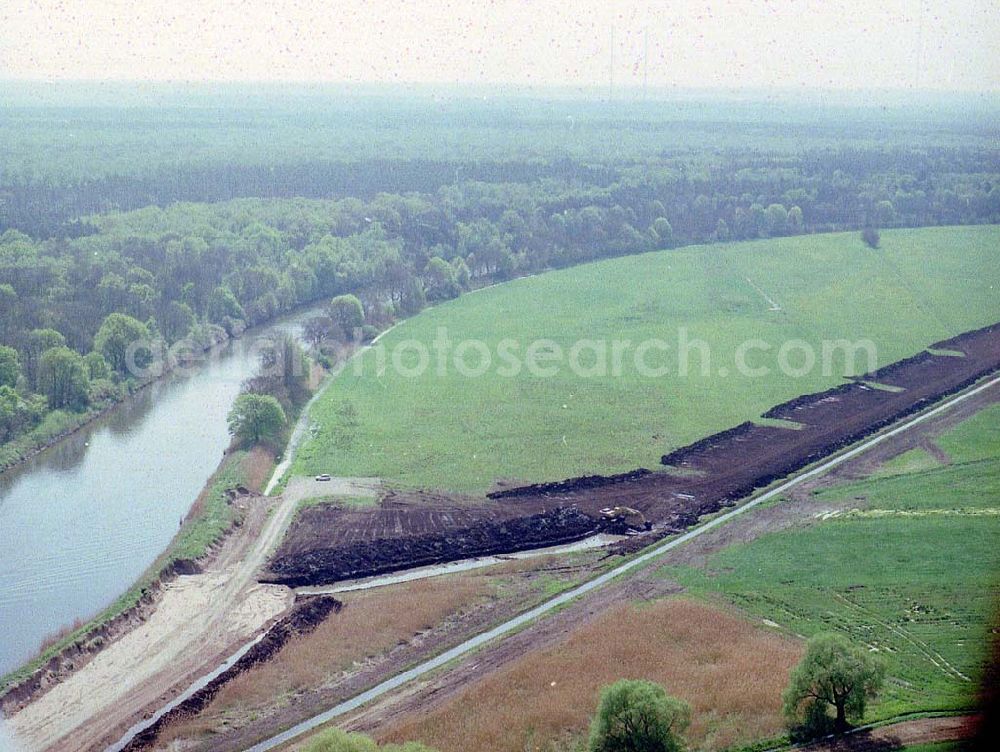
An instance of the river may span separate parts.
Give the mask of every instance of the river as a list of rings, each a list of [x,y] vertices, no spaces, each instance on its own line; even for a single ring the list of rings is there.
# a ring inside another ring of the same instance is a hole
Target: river
[[[308,311],[253,331],[206,356],[203,363],[185,375],[172,374],[144,389],[90,425],[28,461],[0,475],[0,636],[0,675],[16,668],[35,654],[44,638],[64,627],[95,615],[131,586],[166,547],[228,446],[226,415],[243,381],[259,370],[253,340],[282,330],[298,335],[303,321],[315,312]]]

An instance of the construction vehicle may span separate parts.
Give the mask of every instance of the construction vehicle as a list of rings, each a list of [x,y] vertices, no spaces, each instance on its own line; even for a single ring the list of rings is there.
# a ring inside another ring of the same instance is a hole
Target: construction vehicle
[[[616,506],[602,509],[600,513],[602,520],[609,531],[617,532],[622,534],[633,531],[651,530],[651,525],[640,511],[626,506]]]

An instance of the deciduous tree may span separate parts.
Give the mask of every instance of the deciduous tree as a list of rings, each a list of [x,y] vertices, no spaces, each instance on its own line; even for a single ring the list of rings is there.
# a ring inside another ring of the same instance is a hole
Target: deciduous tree
[[[657,244],[662,248],[667,248],[671,246],[673,241],[673,229],[670,223],[666,218],[661,216],[653,221],[651,228],[655,234],[654,237]]]
[[[39,360],[38,371],[38,385],[41,392],[46,396],[50,408],[57,409],[65,407],[78,408],[85,406],[88,402],[89,380],[82,356],[65,346],[59,346],[45,351]]]
[[[821,633],[810,639],[804,657],[792,673],[790,683],[783,696],[784,713],[793,732],[806,736],[816,736],[830,731],[843,732],[863,717],[867,700],[874,696],[881,688],[885,675],[884,663],[865,648],[855,644],[839,633]],[[831,710],[835,713],[832,719],[828,715]]]
[[[363,306],[360,301],[355,295],[349,294],[335,296],[330,302],[328,309],[329,317],[339,329],[339,335],[346,340],[351,338],[355,330],[363,326],[365,319]]]
[[[228,424],[229,432],[233,437],[246,444],[253,445],[266,441],[276,440],[287,423],[286,414],[277,399],[270,395],[245,393],[237,397],[228,415]]]
[[[116,312],[108,315],[98,331],[94,341],[95,350],[101,353],[111,368],[116,372],[125,375],[129,367],[129,350],[134,344],[149,340],[150,334],[145,324],[128,315]],[[134,365],[140,369],[148,365],[152,357],[149,351],[143,348],[134,352]]]
[[[645,680],[620,680],[602,690],[598,711],[590,729],[589,752],[678,752],[683,748],[681,735],[690,722],[690,710],[687,704],[669,696],[661,686]]]
[[[15,387],[21,372],[19,358],[17,351],[11,347],[0,345],[0,386]]]
[[[24,358],[23,363],[23,369],[29,385],[33,389],[37,389],[37,369],[42,353],[52,348],[66,345],[65,337],[59,332],[50,328],[34,329],[29,334],[23,349]]]
[[[455,298],[461,293],[461,287],[458,282],[454,268],[443,259],[439,257],[429,259],[425,273],[427,281],[426,294],[429,301],[440,301]]]

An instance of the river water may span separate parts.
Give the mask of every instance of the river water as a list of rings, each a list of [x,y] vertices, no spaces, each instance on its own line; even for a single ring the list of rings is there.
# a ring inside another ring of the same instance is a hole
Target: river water
[[[309,311],[257,330],[205,357],[203,363],[185,375],[172,375],[153,384],[98,420],[24,464],[0,475],[0,675],[18,667],[36,652],[44,638],[78,619],[93,617],[129,587],[166,547],[228,446],[226,415],[243,381],[259,370],[254,340],[283,330],[298,335]]]

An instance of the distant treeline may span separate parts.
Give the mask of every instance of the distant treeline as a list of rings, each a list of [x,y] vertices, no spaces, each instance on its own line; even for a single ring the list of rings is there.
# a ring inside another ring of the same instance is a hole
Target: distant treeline
[[[76,179],[0,174],[0,232],[15,228],[35,238],[76,237],[96,231],[86,217],[111,211],[128,211],[150,205],[165,206],[178,201],[217,202],[243,197],[372,198],[380,193],[423,194],[433,200],[442,188],[484,183],[497,186],[496,193],[515,192],[522,201],[518,206],[468,206],[467,217],[477,214],[495,220],[503,210],[556,212],[591,204],[610,209],[617,206],[641,219],[657,201],[657,213],[671,222],[677,242],[702,242],[720,237],[741,239],[766,235],[759,212],[774,204],[802,209],[802,223],[791,232],[847,229],[874,222],[887,226],[987,223],[1000,221],[1000,168],[994,151],[979,147],[895,148],[828,148],[796,153],[761,153],[751,150],[656,156],[640,163],[556,158],[551,160],[461,161],[415,159],[372,159],[270,164],[213,164],[162,166],[153,171]]]

